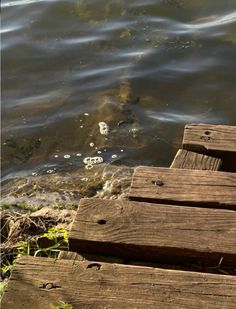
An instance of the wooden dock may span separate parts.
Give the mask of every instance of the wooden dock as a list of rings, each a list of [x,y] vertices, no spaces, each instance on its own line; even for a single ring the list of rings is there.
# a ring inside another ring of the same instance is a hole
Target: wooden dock
[[[34,257],[22,257],[18,259],[2,302],[2,308],[39,309],[50,309],[52,305],[60,307],[60,301],[69,304],[74,308],[100,308],[104,309],[125,308],[161,308],[165,309],[174,308],[236,308],[236,126],[193,124],[185,126],[183,141],[183,149],[178,150],[170,168],[141,166],[135,169],[130,190],[129,199],[124,200],[81,199],[76,217],[69,235],[69,251],[62,251],[57,259]]]

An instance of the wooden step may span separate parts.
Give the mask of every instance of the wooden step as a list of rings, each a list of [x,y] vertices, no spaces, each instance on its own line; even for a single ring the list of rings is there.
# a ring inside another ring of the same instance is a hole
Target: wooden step
[[[49,309],[54,305],[59,307],[62,302],[72,305],[73,309],[86,308],[94,308],[98,309],[111,308],[133,308],[140,309],[147,308],[151,309],[182,308],[208,308],[210,309],[235,308],[236,304],[236,277],[230,276],[189,272],[170,270],[165,270],[157,268],[124,265],[99,262],[93,262],[69,260],[57,260],[48,258],[30,257],[21,257],[17,261],[6,292],[3,297],[2,308],[7,309],[17,308],[18,309]]]
[[[172,169],[140,166],[135,169],[130,190],[129,197],[130,200],[155,202],[162,203],[167,203],[194,206],[207,207],[224,208],[236,210],[236,174],[232,173],[215,171],[191,170],[183,169]]]
[[[189,124],[185,126],[183,141],[183,145],[184,149],[195,151],[211,151],[216,153],[225,152],[231,152],[236,153],[236,126],[217,125],[203,124]]]
[[[222,165],[221,169],[225,171],[236,172],[236,126],[217,125],[203,124],[189,124],[185,126],[183,141],[183,148],[187,150],[209,155],[212,155],[222,159]]]
[[[116,200],[82,199],[79,206],[78,212],[69,235],[69,250],[71,251],[120,257],[125,259],[150,261],[169,264],[198,263],[214,267],[222,260],[222,265],[232,265],[236,267],[236,212],[228,210],[174,206]]]
[[[189,151],[183,149],[179,149],[170,167],[171,168],[193,169],[204,170],[211,170],[215,171],[219,170],[222,164],[222,160],[214,157],[201,154],[195,152]]]

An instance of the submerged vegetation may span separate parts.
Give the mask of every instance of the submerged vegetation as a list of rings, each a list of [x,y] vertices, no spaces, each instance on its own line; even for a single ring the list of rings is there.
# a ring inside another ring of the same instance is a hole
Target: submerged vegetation
[[[40,148],[41,144],[41,139],[34,138],[29,140],[25,139],[23,141],[19,142],[12,138],[8,139],[6,139],[3,143],[4,146],[10,148],[14,149],[14,153],[15,159],[19,160],[21,162],[25,162],[29,160],[32,157],[33,153],[35,150]]]

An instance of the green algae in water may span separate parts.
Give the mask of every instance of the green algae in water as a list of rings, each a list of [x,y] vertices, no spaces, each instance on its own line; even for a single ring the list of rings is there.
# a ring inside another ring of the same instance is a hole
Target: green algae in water
[[[35,150],[40,148],[41,144],[41,139],[34,138],[29,140],[27,139],[25,139],[17,141],[15,139],[11,138],[12,139],[7,139],[3,142],[3,146],[14,149],[16,151],[12,154],[12,158],[13,157],[21,161],[21,162],[25,162],[29,160],[33,155],[33,153]]]

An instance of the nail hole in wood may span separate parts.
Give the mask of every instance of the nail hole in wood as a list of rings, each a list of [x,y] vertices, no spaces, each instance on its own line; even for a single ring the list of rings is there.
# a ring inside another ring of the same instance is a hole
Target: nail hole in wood
[[[211,139],[211,137],[209,136],[204,136],[206,135],[202,136],[201,135],[201,139],[205,141],[207,141]]]
[[[87,270],[88,269],[100,270],[101,266],[99,263],[91,263],[87,266]]]
[[[162,180],[158,179],[159,180],[152,181],[152,185],[153,184],[157,186],[163,186],[164,184],[164,182]]]
[[[98,224],[103,225],[107,223],[108,222],[104,219],[101,219],[97,221]]]
[[[212,133],[209,131],[205,131],[204,134],[206,135],[210,135]]]

